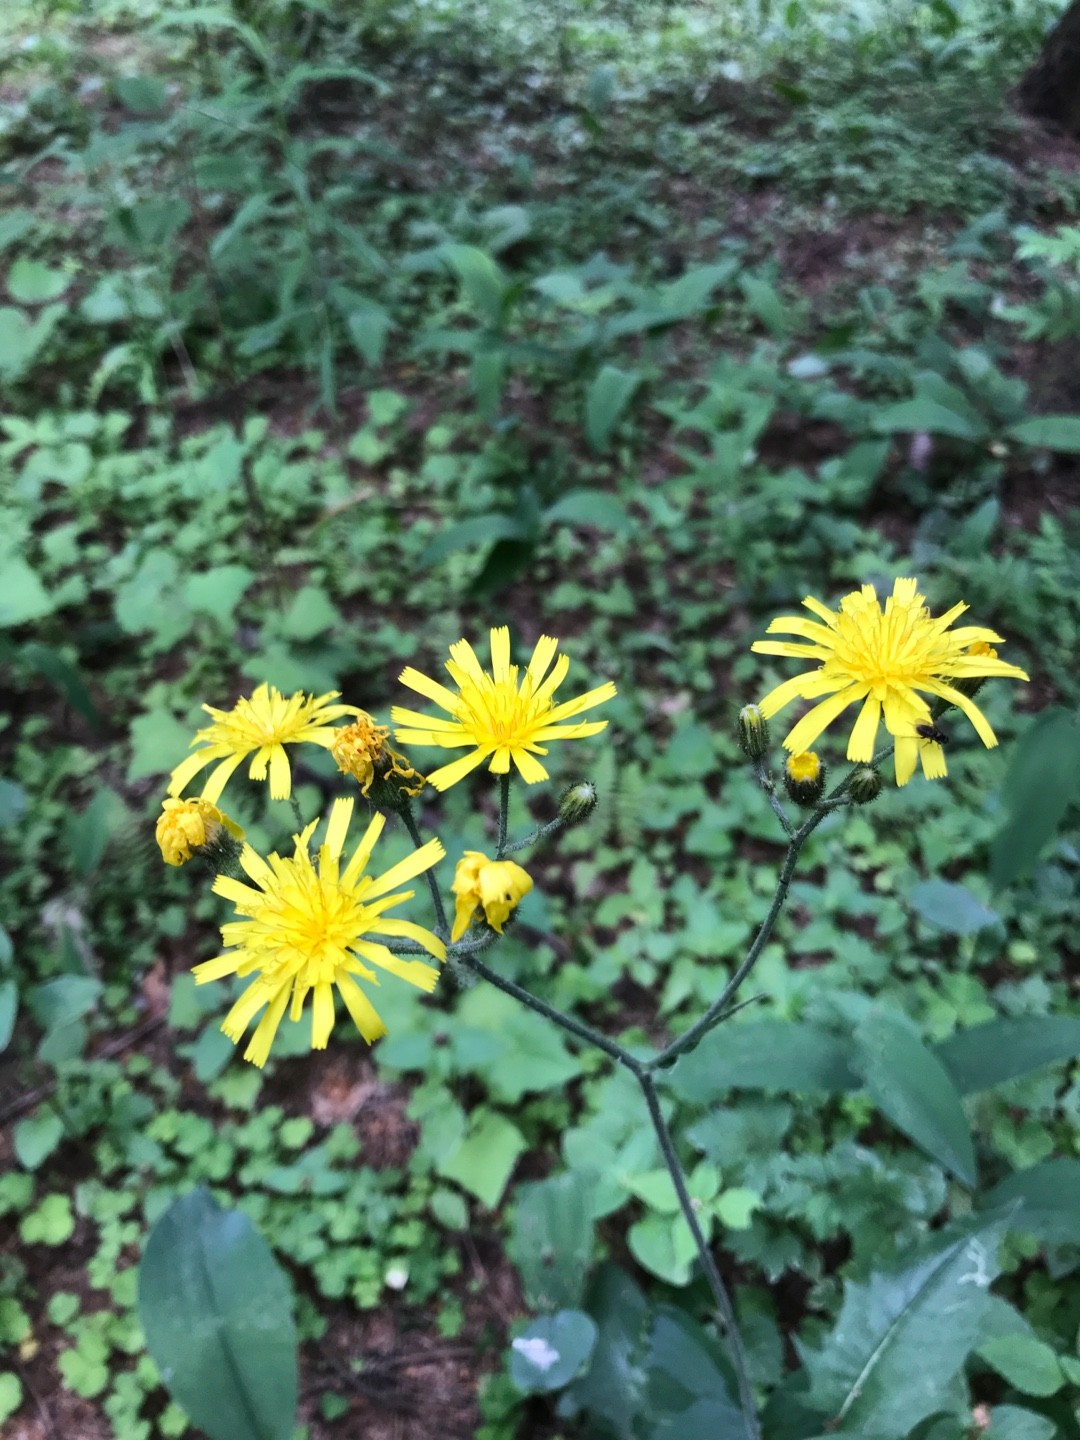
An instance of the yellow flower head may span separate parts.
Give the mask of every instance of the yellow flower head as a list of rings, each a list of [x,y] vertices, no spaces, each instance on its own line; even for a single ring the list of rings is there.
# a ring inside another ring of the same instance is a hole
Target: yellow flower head
[[[424,788],[426,781],[402,756],[388,745],[389,727],[378,725],[368,713],[360,711],[355,722],[337,731],[331,746],[331,752],[341,771],[351,775],[359,781],[364,797],[369,796],[373,784],[383,782],[391,788],[386,798],[391,801],[394,793],[416,796]],[[376,802],[385,797],[376,795]]]
[[[936,619],[930,613],[914,579],[897,578],[883,609],[871,584],[844,596],[836,613],[811,596],[802,603],[818,620],[786,616],[771,622],[767,632],[797,635],[804,643],[757,641],[751,646],[755,652],[818,662],[816,667],[779,685],[761,700],[761,711],[768,719],[797,698],[821,699],[789,732],[782,743],[791,752],[804,752],[847,707],[862,702],[847,748],[847,758],[861,763],[871,760],[881,719],[895,740],[895,772],[898,786],[908,783],[920,759],[927,778],[941,777],[947,772],[941,745],[920,735],[918,727],[930,724],[932,714],[923,694],[933,695],[961,709],[987,747],[997,745],[995,733],[964,687],[980,677],[1004,676],[1027,680],[1025,672],[998,659],[991,645],[1001,638],[989,629],[971,626],[949,629],[968,607],[960,602]]]
[[[182,865],[191,859],[193,853],[219,840],[223,830],[236,840],[244,840],[244,830],[204,798],[190,799],[166,798],[156,825],[155,836],[165,863],[174,866]]]
[[[229,1011],[221,1030],[236,1044],[260,1010],[265,1010],[245,1051],[245,1058],[260,1067],[266,1063],[274,1036],[288,1007],[290,1021],[299,1022],[308,992],[313,994],[311,1048],[325,1049],[335,1020],[334,991],[335,985],[363,1038],[370,1043],[387,1032],[384,1023],[354,977],[378,984],[372,964],[428,992],[435,987],[439,971],[423,962],[401,959],[376,937],[389,936],[412,939],[440,962],[445,958],[445,945],[433,933],[410,921],[386,917],[385,912],[411,898],[415,891],[392,891],[436,864],[445,853],[438,839],[429,842],[376,878],[363,873],[386,820],[375,814],[345,867],[340,863],[354,804],[352,798],[335,800],[316,864],[308,852],[316,821],[296,837],[293,857],[271,854],[267,861],[246,845],[239,860],[252,885],[219,874],[213,890],[233,902],[242,918],[221,927],[226,952],[193,968],[198,985],[234,974],[256,977]]]
[[[172,796],[179,795],[195,775],[217,760],[218,764],[203,787],[203,798],[216,803],[231,775],[248,755],[253,754],[248,778],[264,781],[269,773],[271,798],[288,799],[291,793],[291,769],[284,745],[307,741],[330,749],[337,733],[333,723],[346,714],[362,714],[355,706],[327,703],[337,698],[338,691],[310,697],[299,691],[286,698],[275,687],[264,684],[257,687],[250,698],[242,697],[230,711],[222,711],[204,704],[202,708],[213,717],[213,724],[198,731],[192,744],[202,746],[173,770],[167,792]]]
[[[456,897],[456,911],[451,940],[456,943],[464,934],[477,908],[482,906],[487,923],[500,934],[512,910],[533,887],[533,880],[522,867],[511,861],[492,861],[480,852],[467,851],[457,865],[452,890]]]
[[[396,725],[411,727],[394,731],[398,742],[451,749],[470,747],[470,753],[436,770],[428,779],[440,792],[447,789],[490,757],[490,772],[508,774],[512,761],[528,785],[547,779],[549,774],[535,756],[547,754],[545,741],[584,738],[603,730],[608,722],[562,723],[615,697],[616,688],[610,681],[574,699],[556,705],[553,694],[566,677],[570,661],[564,653],[556,659],[557,639],[541,636],[519,685],[519,667],[510,663],[510,638],[507,626],[490,631],[491,673],[485,671],[469,643],[463,639],[450,647],[451,658],[445,667],[457,688],[457,693],[410,667],[401,674],[400,681],[447,711],[452,719],[432,718],[407,708],[393,707],[392,718]]]

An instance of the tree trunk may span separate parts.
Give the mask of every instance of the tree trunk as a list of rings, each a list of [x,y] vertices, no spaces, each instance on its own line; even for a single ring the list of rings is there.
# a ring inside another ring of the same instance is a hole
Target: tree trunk
[[[1042,52],[1017,89],[1016,96],[1020,108],[1029,114],[1052,122],[1080,139],[1080,0],[1073,0],[1046,39]]]

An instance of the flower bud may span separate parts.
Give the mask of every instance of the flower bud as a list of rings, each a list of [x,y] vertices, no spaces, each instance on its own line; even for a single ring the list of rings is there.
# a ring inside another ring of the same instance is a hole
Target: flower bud
[[[564,827],[568,828],[583,823],[592,813],[598,805],[598,793],[595,785],[590,780],[581,780],[568,787],[564,792],[560,800],[558,816]]]
[[[763,760],[768,753],[769,739],[769,730],[768,723],[759,706],[755,704],[748,704],[739,711],[737,725],[739,744],[749,759],[755,762]]]
[[[208,858],[218,865],[239,853],[239,843],[244,837],[244,831],[213,804],[202,798],[185,799],[169,797],[162,802],[162,812],[156,823],[155,836],[165,863],[174,866],[182,866],[197,852],[205,851]]]
[[[851,774],[848,780],[847,791],[853,802],[859,805],[869,804],[876,800],[882,789],[882,779],[879,771],[871,765],[860,765]]]
[[[505,923],[519,902],[533,887],[533,880],[522,867],[509,860],[493,861],[480,852],[467,851],[457,865],[452,890],[456,898],[456,911],[451,938],[455,944],[465,933],[478,907],[482,907],[485,919],[494,930],[501,934]]]
[[[809,751],[789,755],[784,766],[784,784],[791,801],[801,806],[808,807],[816,805],[824,791],[826,776],[826,767],[815,752]]]
[[[400,809],[403,798],[414,796],[424,788],[426,781],[405,759],[401,754],[388,745],[389,727],[378,725],[370,715],[360,712],[355,722],[338,730],[330,748],[339,769],[357,779],[363,794],[380,808]]]

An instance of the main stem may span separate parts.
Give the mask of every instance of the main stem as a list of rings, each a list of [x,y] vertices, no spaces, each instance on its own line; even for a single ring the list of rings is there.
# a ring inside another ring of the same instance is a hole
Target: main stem
[[[432,867],[424,872],[435,910],[439,936],[445,941],[449,938],[450,932],[441,892]],[[408,796],[402,794],[398,811],[414,845],[418,848],[422,846],[423,840],[416,822]]]

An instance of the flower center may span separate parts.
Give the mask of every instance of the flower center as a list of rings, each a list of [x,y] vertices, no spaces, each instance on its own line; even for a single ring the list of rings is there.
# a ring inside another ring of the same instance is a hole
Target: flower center
[[[477,740],[497,746],[515,747],[528,742],[533,732],[541,726],[544,715],[551,706],[536,702],[531,693],[531,684],[527,676],[519,693],[515,677],[497,682],[493,681],[483,690],[468,681],[460,687],[460,697],[456,712],[458,720],[473,733]]]

